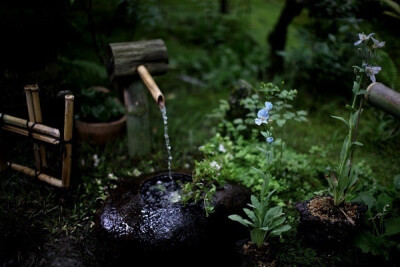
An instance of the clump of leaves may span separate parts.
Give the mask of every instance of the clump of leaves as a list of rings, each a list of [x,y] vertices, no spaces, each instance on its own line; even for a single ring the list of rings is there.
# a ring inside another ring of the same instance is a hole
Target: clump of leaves
[[[260,195],[258,197],[254,195],[251,196],[251,204],[247,205],[252,209],[244,208],[243,211],[247,214],[248,220],[239,215],[235,214],[229,216],[229,219],[236,221],[245,226],[250,228],[250,232],[251,242],[255,244],[257,247],[261,247],[265,240],[274,236],[280,236],[284,232],[290,230],[291,226],[283,223],[287,220],[282,211],[282,206],[269,207],[270,199],[275,190],[269,192],[269,187],[270,179],[264,174],[258,170],[264,177],[264,181]]]
[[[77,113],[77,118],[83,121],[88,122],[108,122],[119,119],[125,114],[125,110],[124,106],[120,103],[117,97],[112,92],[106,93],[105,92],[92,89],[88,89],[86,90],[82,90],[79,99],[80,107],[78,115]]]
[[[212,205],[212,200],[214,195],[216,191],[216,186],[222,182],[218,180],[221,174],[220,173],[221,166],[215,161],[204,160],[199,162],[195,161],[195,170],[192,176],[193,177],[192,181],[182,184],[182,190],[181,197],[183,204],[193,201],[196,203],[200,201],[203,201],[205,211],[207,218],[210,213],[214,212],[214,208]]]
[[[386,192],[381,193],[378,197],[375,198],[373,192],[362,192],[355,200],[362,202],[368,206],[366,226],[369,227],[360,233],[355,239],[354,242],[355,246],[361,249],[365,253],[370,253],[376,256],[381,256],[388,261],[392,252],[394,256],[395,251],[400,252],[400,245],[397,240],[400,236],[400,216],[394,216],[394,208],[393,204],[394,200],[390,195],[398,197],[400,190],[400,175],[398,175],[394,178],[393,185],[385,189]]]

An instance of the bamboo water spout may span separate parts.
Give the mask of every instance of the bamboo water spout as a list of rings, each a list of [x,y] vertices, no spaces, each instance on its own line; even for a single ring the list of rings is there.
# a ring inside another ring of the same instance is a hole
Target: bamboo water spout
[[[151,94],[156,103],[161,107],[165,106],[165,100],[163,95],[156,83],[147,69],[144,65],[140,65],[137,69],[137,71],[139,75]]]

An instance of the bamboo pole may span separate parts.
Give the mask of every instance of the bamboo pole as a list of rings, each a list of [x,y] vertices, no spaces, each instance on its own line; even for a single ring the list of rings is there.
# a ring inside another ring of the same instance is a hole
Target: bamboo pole
[[[36,122],[35,114],[34,110],[33,103],[32,93],[30,89],[30,86],[25,86],[25,91],[27,104],[28,110],[29,121]],[[33,147],[34,153],[35,165],[37,170],[41,171],[42,167],[41,160],[40,152],[38,143],[34,142]]]
[[[55,145],[61,144],[60,143],[59,139],[58,139],[44,135],[37,133],[33,132],[32,135],[33,138],[41,141],[45,142]],[[29,135],[29,132],[26,130],[15,126],[9,125],[4,125],[3,124],[2,129],[12,132],[22,135],[27,136]]]
[[[14,163],[9,162],[7,163],[11,166],[9,167],[14,170],[33,177],[37,177],[39,180],[44,181],[54,186],[59,187],[63,187],[63,184],[61,180],[53,177],[46,174],[40,173],[38,174],[35,170],[28,167],[24,166]]]
[[[32,92],[33,106],[35,117],[35,122],[39,123],[43,123],[41,108],[39,94],[39,89],[37,84],[31,87],[30,90]],[[46,149],[44,145],[42,144],[40,144],[40,154],[42,167],[47,168]]]
[[[382,110],[400,120],[400,93],[393,90],[389,88],[381,83],[376,82],[370,84],[367,89],[368,94],[365,94],[365,98],[369,104],[373,106]]]
[[[64,144],[65,147],[63,155],[62,174],[62,187],[69,187],[70,181],[71,172],[72,150],[72,145],[70,142],[72,140],[73,120],[74,99],[74,95],[65,95],[65,103],[64,126],[64,141],[68,142]]]
[[[156,83],[147,69],[144,65],[140,65],[139,67],[138,65],[137,71],[139,75],[150,92],[153,98],[157,104],[161,107],[165,105],[165,100],[163,95]]]
[[[34,126],[34,122],[28,121],[24,119],[18,118],[10,115],[4,114],[3,117],[4,125],[8,124],[20,127],[26,129],[31,129],[32,127],[32,130],[58,139],[60,138],[60,132],[58,129],[54,128],[41,124],[35,124]],[[1,117],[2,113],[0,113]]]

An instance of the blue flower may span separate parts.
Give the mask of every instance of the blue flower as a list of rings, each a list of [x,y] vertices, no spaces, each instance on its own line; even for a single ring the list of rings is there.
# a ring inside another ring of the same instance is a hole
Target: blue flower
[[[272,103],[267,101],[266,103],[265,101],[265,109],[268,111],[272,109],[273,108],[273,104]]]
[[[354,46],[356,46],[360,44],[365,41],[366,41],[371,38],[374,34],[374,33],[369,34],[368,36],[363,33],[362,34],[358,34],[359,38],[359,40],[354,43]]]
[[[257,114],[257,117],[259,117],[255,119],[255,123],[258,125],[261,125],[263,123],[267,124],[268,122],[269,114],[267,109],[266,108],[262,108],[264,109],[259,110]]]
[[[262,109],[258,111],[257,116],[258,118],[255,119],[255,123],[258,125],[261,125],[263,123],[267,124],[268,123],[269,115],[269,109],[270,111],[273,107],[272,103],[267,101],[266,103],[265,101],[265,108]]]
[[[367,76],[371,79],[372,82],[376,82],[375,74],[377,74],[381,71],[381,67],[377,66],[366,66],[365,68],[365,72]]]
[[[373,42],[373,46],[371,47],[376,48],[380,48],[384,47],[385,43],[386,42],[380,42],[372,37],[371,38]]]
[[[274,140],[274,138],[272,137],[267,137],[266,140],[268,144],[269,142],[269,144],[273,142]]]

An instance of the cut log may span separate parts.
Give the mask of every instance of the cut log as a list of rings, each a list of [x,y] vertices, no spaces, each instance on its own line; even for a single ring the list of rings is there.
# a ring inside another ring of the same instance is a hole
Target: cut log
[[[144,65],[152,75],[164,74],[167,71],[168,59],[167,49],[163,40],[159,39],[155,40],[133,42],[111,43],[108,47],[106,63],[109,76],[112,80],[118,78],[126,78],[137,79],[137,66]]]

